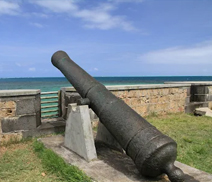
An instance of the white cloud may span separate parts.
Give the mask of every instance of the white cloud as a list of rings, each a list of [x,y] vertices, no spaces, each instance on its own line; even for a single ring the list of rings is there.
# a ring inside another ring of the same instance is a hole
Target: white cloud
[[[43,28],[43,25],[39,23],[31,23],[29,24],[38,28]]]
[[[179,64],[183,65],[190,64],[212,64],[212,41],[208,41],[189,47],[176,47],[159,50],[155,51],[149,52],[140,56],[138,60],[143,61],[153,64],[175,64],[173,65]]]
[[[32,67],[27,70],[31,72],[37,71],[36,70],[36,68]]]
[[[42,1],[44,0],[37,0],[35,1],[30,1],[46,9],[55,13],[65,13],[71,16],[72,17],[79,18],[84,22],[84,26],[87,28],[94,29],[101,29],[105,30],[115,28],[120,28],[126,31],[131,31],[137,29],[130,23],[132,22],[127,21],[123,16],[113,15],[110,13],[116,9],[115,5],[111,3],[102,3],[97,6],[94,8],[86,9],[80,8],[80,6],[76,1],[70,0],[56,0],[52,1],[48,0]]]
[[[20,7],[17,3],[3,0],[0,0],[0,15],[2,14],[13,15],[17,15],[20,11]]]
[[[98,71],[99,69],[98,68],[94,68],[94,71]]]
[[[58,13],[62,13],[66,12],[67,13],[71,11],[76,11],[78,8],[74,3],[72,0],[36,0],[34,1],[30,1],[32,2],[43,7],[48,9],[54,12]]]
[[[114,16],[110,14],[111,11],[115,9],[112,5],[107,4],[103,4],[98,7],[88,10],[80,10],[74,13],[73,15],[82,19],[85,23],[85,27],[93,29],[94,28],[101,29],[105,30],[115,28],[120,28],[127,31],[135,30],[135,29],[131,24],[130,22],[126,21],[123,17],[119,16]]]

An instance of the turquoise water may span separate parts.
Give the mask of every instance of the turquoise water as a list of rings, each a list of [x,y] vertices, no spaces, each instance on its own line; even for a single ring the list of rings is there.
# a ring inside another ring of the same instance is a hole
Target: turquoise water
[[[0,90],[17,89],[39,89],[43,92],[52,91],[56,91],[60,90],[61,87],[69,87],[72,85],[63,77],[46,77],[44,78],[0,78]],[[167,81],[212,81],[212,76],[177,76],[173,77],[169,76],[162,76],[158,77],[154,76],[155,77],[95,77],[98,81],[105,85],[126,85],[147,84],[159,84],[163,83]]]

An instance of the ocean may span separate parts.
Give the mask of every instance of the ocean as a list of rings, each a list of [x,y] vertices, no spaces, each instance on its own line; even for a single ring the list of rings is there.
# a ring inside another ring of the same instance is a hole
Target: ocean
[[[71,85],[67,80],[65,77],[39,77],[37,78],[0,78],[0,90],[21,89],[39,89],[43,92],[54,91],[58,91],[62,87],[70,87]],[[95,77],[98,81],[105,85],[130,85],[149,84],[161,84],[168,81],[212,81],[212,76],[156,76],[146,77],[139,76],[141,77]]]

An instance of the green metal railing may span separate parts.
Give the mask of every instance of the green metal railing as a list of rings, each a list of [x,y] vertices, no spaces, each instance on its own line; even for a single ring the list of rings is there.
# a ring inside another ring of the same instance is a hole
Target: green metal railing
[[[59,92],[57,91],[53,91],[55,92],[41,92],[41,118],[49,118],[58,117],[59,115]]]

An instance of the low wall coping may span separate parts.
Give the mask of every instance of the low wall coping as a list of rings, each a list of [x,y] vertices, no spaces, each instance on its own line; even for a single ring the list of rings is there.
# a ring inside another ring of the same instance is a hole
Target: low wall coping
[[[111,91],[120,90],[134,90],[143,89],[162,88],[167,88],[184,87],[189,87],[192,85],[190,84],[144,84],[140,85],[114,85],[106,86],[107,89]],[[76,91],[74,87],[64,87],[60,89],[63,91],[74,91],[72,92]]]
[[[31,95],[35,95],[40,94],[41,91],[38,89],[34,90],[36,89],[19,89],[17,90],[0,90],[0,97],[4,97],[17,96],[22,96]]]
[[[205,85],[209,86],[212,85],[212,81],[184,81],[180,82],[164,82],[164,84],[185,84],[198,85],[202,86]]]

